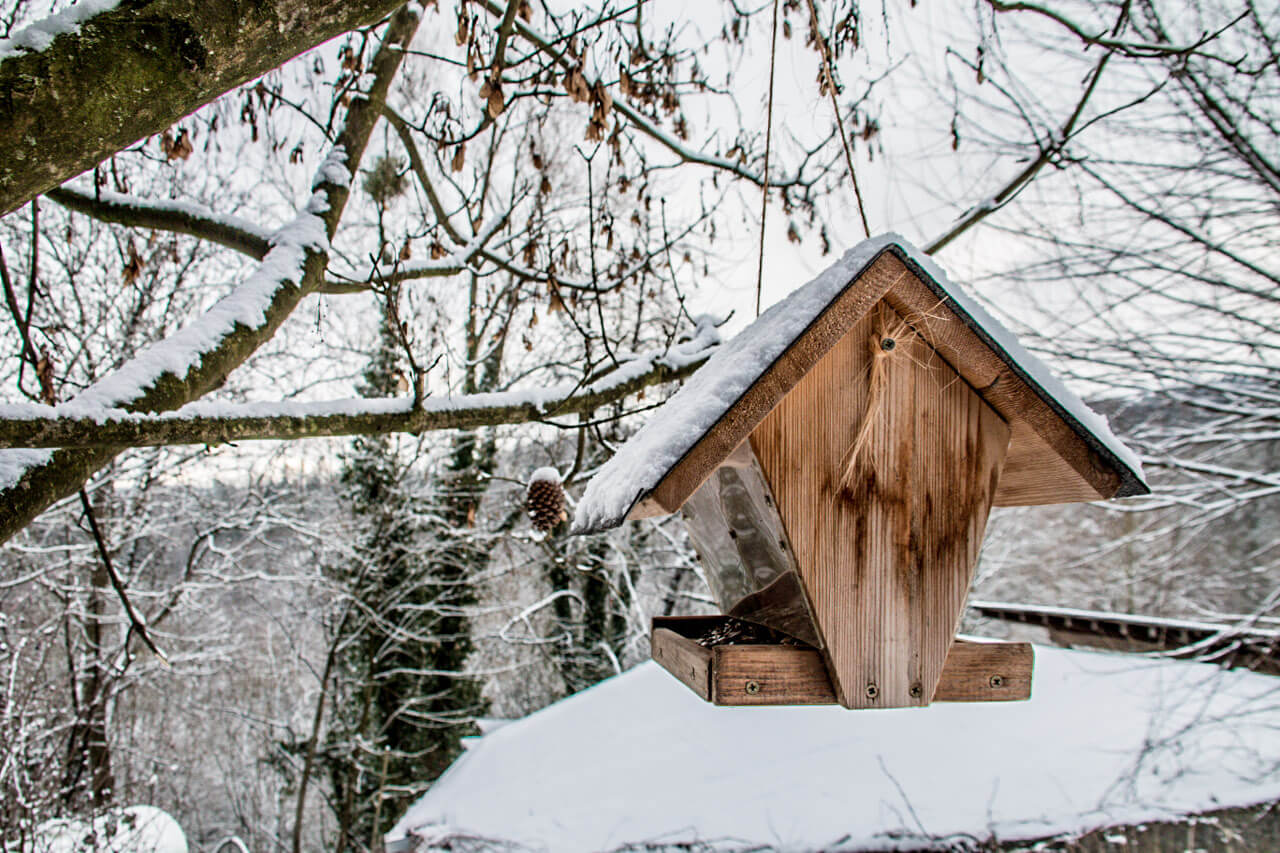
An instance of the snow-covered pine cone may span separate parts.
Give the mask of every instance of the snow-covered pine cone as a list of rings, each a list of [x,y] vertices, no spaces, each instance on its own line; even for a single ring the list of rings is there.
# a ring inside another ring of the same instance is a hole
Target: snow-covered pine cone
[[[544,533],[549,532],[568,517],[565,508],[565,498],[560,475],[555,468],[547,467],[536,470],[531,476],[527,489],[525,506],[535,528]]]

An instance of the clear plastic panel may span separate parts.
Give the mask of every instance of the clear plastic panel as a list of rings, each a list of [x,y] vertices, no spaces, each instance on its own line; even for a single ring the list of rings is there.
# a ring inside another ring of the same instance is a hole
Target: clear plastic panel
[[[767,482],[748,443],[744,441],[684,504],[683,511],[690,537],[705,569],[711,591],[725,614],[775,629],[815,647],[822,646],[801,585],[795,561]]]

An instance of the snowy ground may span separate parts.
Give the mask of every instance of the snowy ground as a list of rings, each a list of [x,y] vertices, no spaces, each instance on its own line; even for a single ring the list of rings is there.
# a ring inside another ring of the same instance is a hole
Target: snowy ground
[[[1037,647],[1033,699],[1027,703],[935,705],[926,709],[848,712],[836,707],[729,709],[706,705],[652,661],[484,736],[412,807],[388,837],[443,841],[456,835],[508,842],[515,849],[595,852],[630,845],[704,841],[729,849],[758,843],[786,850],[916,847],[925,839],[1029,838],[1280,798],[1280,680],[1247,672],[1226,672],[1211,666]]]

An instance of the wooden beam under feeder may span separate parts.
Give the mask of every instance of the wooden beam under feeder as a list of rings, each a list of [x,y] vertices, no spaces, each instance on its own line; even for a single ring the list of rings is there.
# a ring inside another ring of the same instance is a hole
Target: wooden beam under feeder
[[[594,478],[579,504],[574,529],[586,532],[681,509],[713,593],[728,617],[768,629],[748,642],[724,643],[731,622],[654,621],[653,656],[706,700],[722,704],[808,704],[834,701],[848,708],[920,707],[934,701],[1009,700],[1030,695],[1031,647],[955,641],[991,506],[1092,500],[1147,492],[1137,460],[1093,413],[927,261],[895,238],[878,238],[851,251],[841,262],[773,308],[722,348]],[[721,634],[701,638],[689,632],[709,625]]]

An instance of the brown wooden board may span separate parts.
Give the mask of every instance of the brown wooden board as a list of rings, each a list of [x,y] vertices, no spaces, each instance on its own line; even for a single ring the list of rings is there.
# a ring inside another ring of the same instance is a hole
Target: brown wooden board
[[[838,704],[821,654],[813,648],[777,645],[724,645],[705,648],[692,639],[722,621],[724,617],[655,618],[651,642],[654,659],[705,700],[724,706],[760,706]],[[950,648],[934,700],[943,702],[1018,701],[1030,698],[1034,651],[1029,643],[972,642],[958,639]]]
[[[972,641],[957,639],[949,650],[942,678],[934,695],[934,701],[947,702],[999,701],[1028,699],[1031,693],[1034,653],[1031,643]]]
[[[774,494],[798,564],[841,704],[851,708],[926,706],[937,685],[961,615],[1009,439],[1009,427],[893,309],[881,303],[820,360],[753,432],[750,440]],[[850,481],[844,484],[847,453],[866,418],[871,429]],[[884,389],[873,403],[868,376],[879,359]],[[883,341],[896,334],[891,350]]]
[[[668,629],[654,626],[651,638],[651,654],[654,659],[704,700],[711,701],[710,677],[711,663],[711,651],[691,641]]]

